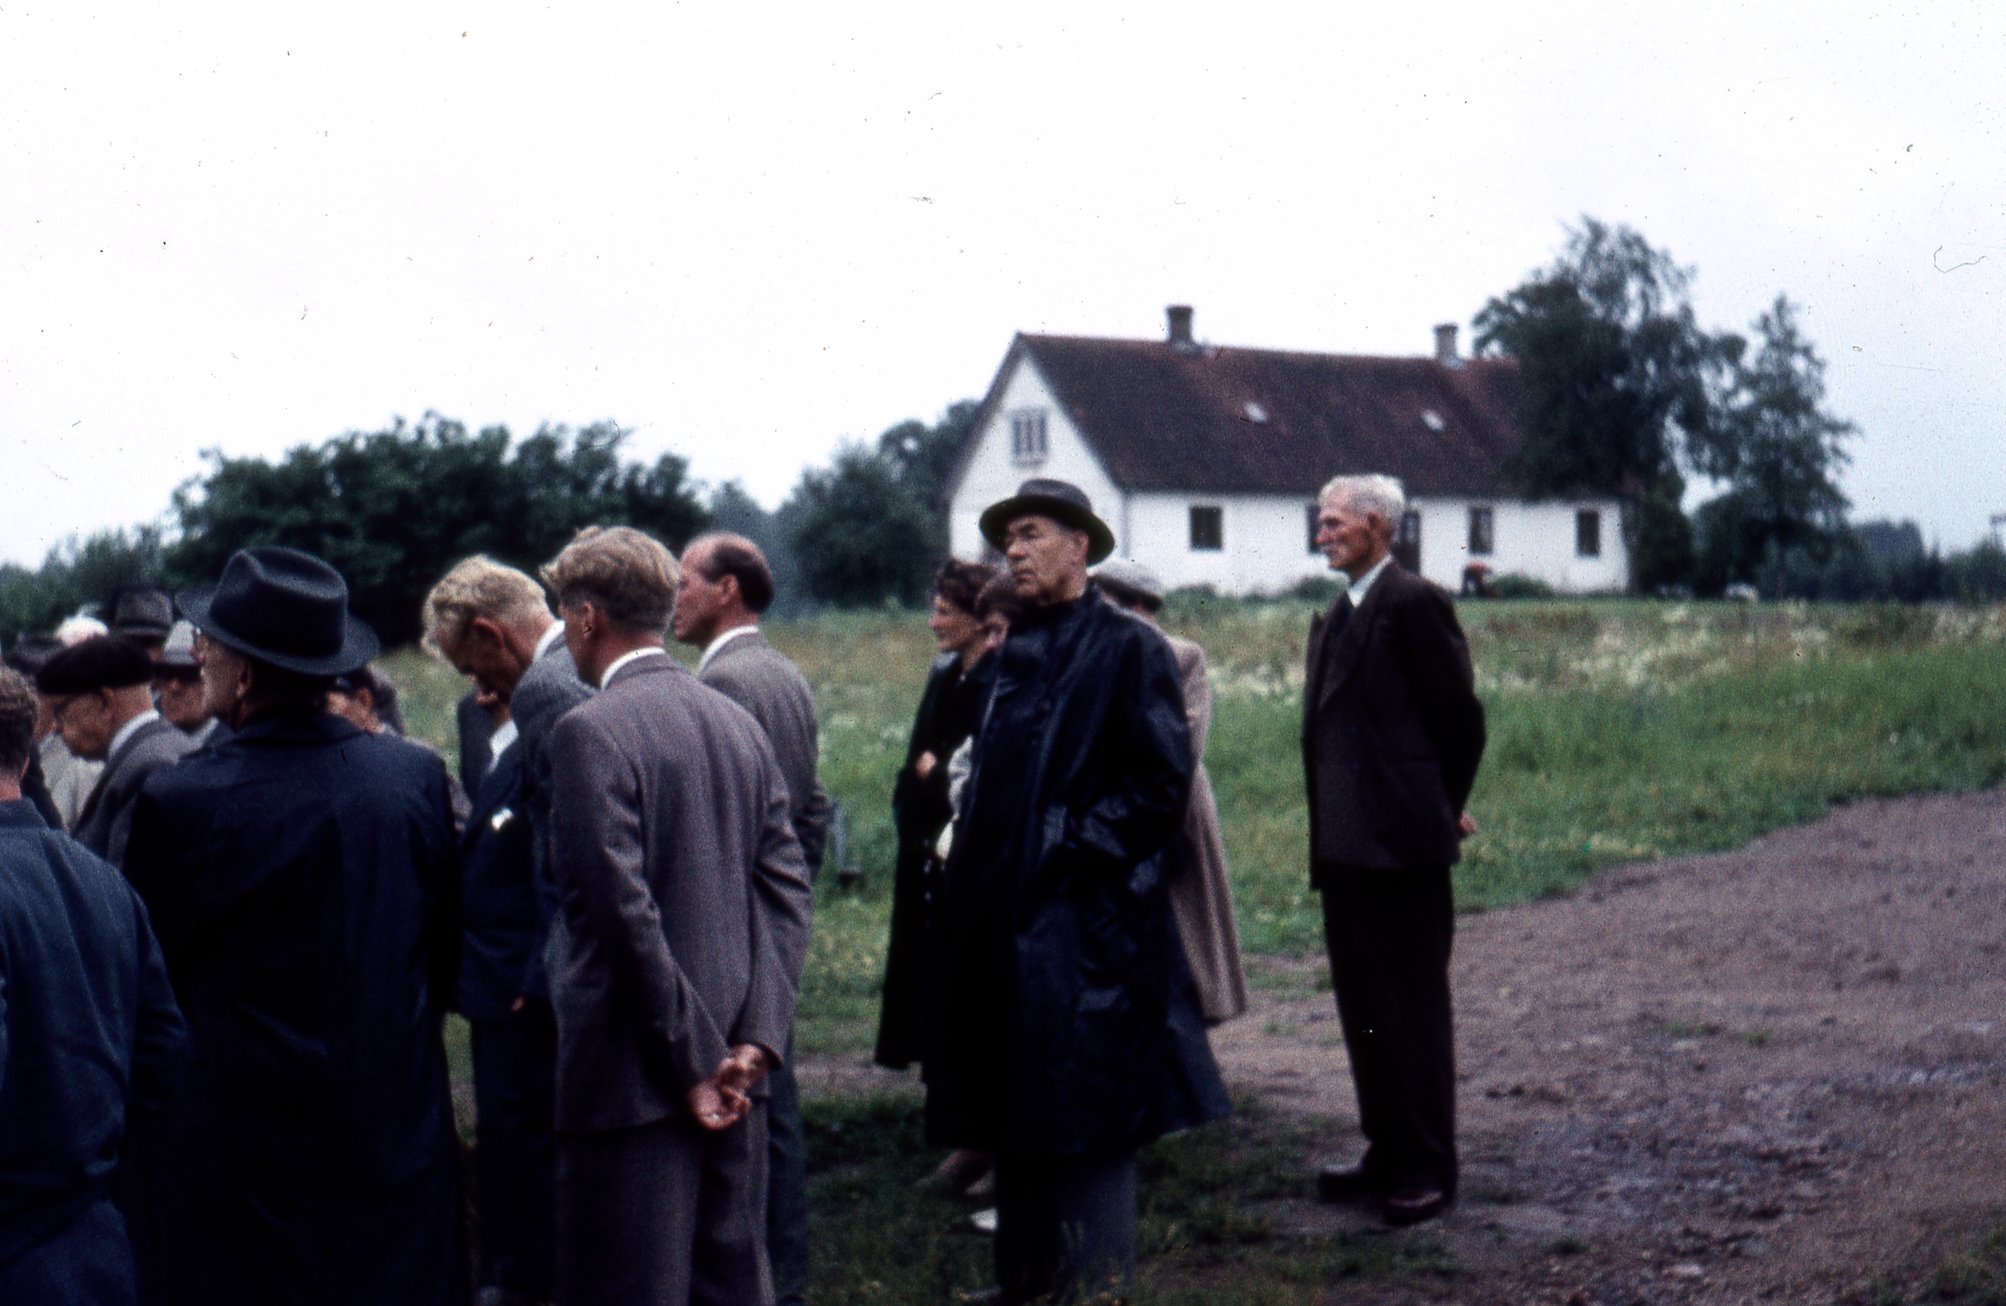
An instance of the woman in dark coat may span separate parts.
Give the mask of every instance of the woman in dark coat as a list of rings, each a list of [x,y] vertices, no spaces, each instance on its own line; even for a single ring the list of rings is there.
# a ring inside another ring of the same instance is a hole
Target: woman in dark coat
[[[920,1058],[922,1031],[922,963],[928,903],[937,866],[933,848],[952,814],[948,780],[949,760],[976,727],[994,679],[995,658],[985,657],[990,644],[977,609],[980,593],[997,574],[991,567],[949,559],[936,575],[930,628],[939,647],[920,701],[905,763],[896,780],[892,803],[898,846],[880,1028],[874,1059],[887,1068],[902,1069]]]

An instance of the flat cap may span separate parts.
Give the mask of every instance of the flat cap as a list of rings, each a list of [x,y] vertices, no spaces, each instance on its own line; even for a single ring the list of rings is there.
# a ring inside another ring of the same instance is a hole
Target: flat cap
[[[153,676],[152,662],[144,650],[126,639],[107,635],[90,638],[63,650],[50,658],[36,675],[36,687],[42,695],[67,695],[150,684]]]
[[[1106,561],[1092,573],[1093,579],[1105,589],[1128,601],[1141,603],[1152,611],[1160,610],[1165,601],[1163,585],[1156,573],[1145,565],[1127,558]]]

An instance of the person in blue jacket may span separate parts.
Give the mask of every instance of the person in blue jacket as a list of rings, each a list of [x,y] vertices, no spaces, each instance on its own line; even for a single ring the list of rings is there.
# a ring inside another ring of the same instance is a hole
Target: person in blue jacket
[[[38,701],[22,675],[0,667],[0,1303],[120,1305],[137,1301],[136,1271],[126,1225],[113,1199],[128,1116],[160,1107],[186,1044],[186,1034],[145,909],[117,870],[44,821],[20,787],[30,759]]]
[[[475,1159],[481,1230],[480,1306],[507,1306],[550,1299],[554,1285],[554,1112],[556,1029],[547,1002],[524,1003],[522,977],[530,968],[530,952],[545,940],[549,923],[533,876],[533,826],[524,807],[524,751],[510,722],[503,720],[491,737],[493,755],[477,787],[462,841],[462,948],[455,1007],[469,1022],[477,1123]],[[506,703],[492,703],[496,716],[507,717]]]

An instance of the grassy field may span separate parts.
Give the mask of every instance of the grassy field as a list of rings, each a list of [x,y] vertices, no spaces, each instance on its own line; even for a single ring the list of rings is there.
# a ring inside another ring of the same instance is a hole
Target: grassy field
[[[2006,609],[1684,604],[1600,601],[1466,604],[1461,608],[1490,721],[1490,743],[1470,807],[1482,826],[1456,873],[1459,906],[1470,912],[1566,891],[1613,863],[1730,847],[1854,797],[1992,786],[2006,780]],[[817,694],[823,725],[822,779],[847,816],[845,863],[864,872],[860,888],[842,892],[825,876],[801,1004],[798,1044],[821,1053],[864,1054],[874,1038],[894,850],[887,802],[932,648],[921,617],[874,611],[768,628],[771,639],[802,666]],[[1259,954],[1300,954],[1320,947],[1319,919],[1307,884],[1304,805],[1298,747],[1303,647],[1311,604],[1208,602],[1179,596],[1165,624],[1206,647],[1216,697],[1207,763],[1217,795],[1244,943],[1259,983]],[[1264,1127],[1257,1103],[1237,1121],[1150,1150],[1143,1295],[1149,1301],[1297,1302],[1334,1276],[1454,1273],[1419,1242],[1401,1248],[1281,1245],[1226,1198],[1294,1179],[1287,1132]],[[986,1240],[952,1231],[956,1207],[909,1192],[932,1159],[920,1145],[910,1084],[889,1078],[882,1095],[809,1101],[819,1302],[933,1301],[986,1277]],[[452,673],[416,653],[393,658],[414,731],[451,750]]]

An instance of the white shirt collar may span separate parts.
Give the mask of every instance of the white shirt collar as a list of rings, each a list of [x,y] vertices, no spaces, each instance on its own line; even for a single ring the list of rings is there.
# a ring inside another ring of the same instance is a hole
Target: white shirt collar
[[[657,656],[667,657],[666,649],[658,647],[645,647],[632,650],[622,655],[610,664],[600,679],[599,688],[604,689],[617,672],[627,664],[646,657]]]
[[[532,661],[539,659],[548,651],[553,644],[563,639],[565,627],[561,619],[552,623],[540,637],[533,652]]]
[[[115,733],[110,742],[106,755],[107,759],[116,754],[121,746],[125,743],[145,725],[152,721],[161,719],[159,711],[152,709],[148,709],[131,719]]]
[[[1359,578],[1348,582],[1348,592],[1354,608],[1362,603],[1370,587],[1393,559],[1390,552]]]
[[[706,668],[724,645],[737,637],[757,633],[760,627],[755,623],[731,628],[716,636],[705,649],[700,659],[697,669],[699,675]]]
[[[508,748],[515,743],[519,735],[519,729],[516,722],[512,718],[496,729],[490,740],[490,759],[488,769],[491,770]]]

